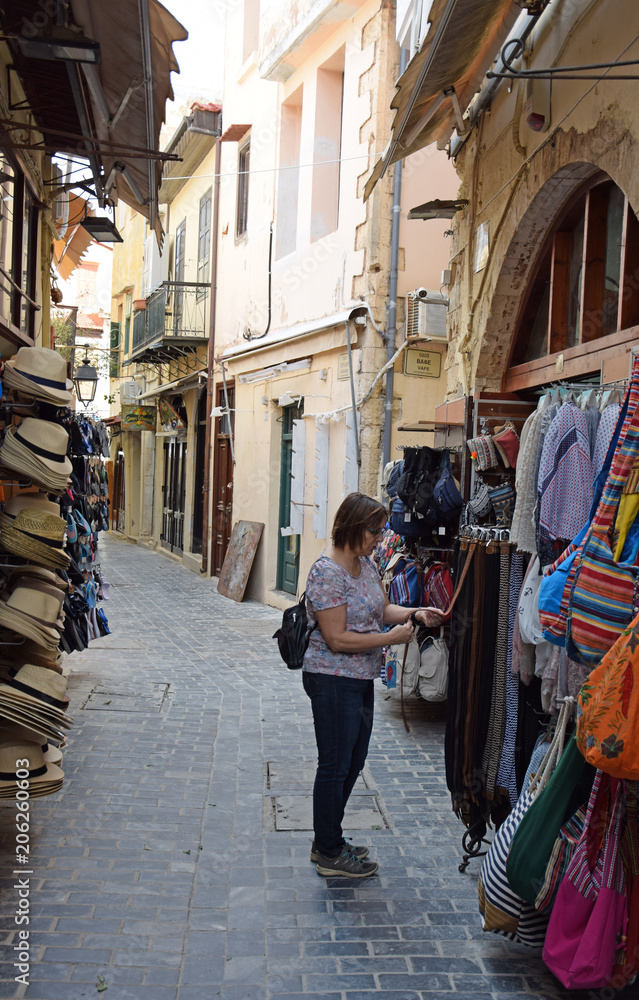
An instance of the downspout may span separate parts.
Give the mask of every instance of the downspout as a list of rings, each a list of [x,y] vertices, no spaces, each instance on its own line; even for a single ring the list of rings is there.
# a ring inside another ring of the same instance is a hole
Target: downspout
[[[350,384],[351,392],[351,401],[354,425],[353,428],[357,464],[359,469],[361,463],[361,456],[358,429],[358,414],[355,391],[353,364],[350,331],[350,321],[348,318],[345,323]]]
[[[387,342],[387,363],[391,361],[396,351],[398,271],[402,178],[403,160],[398,160],[395,165],[393,192],[390,277],[389,284],[389,308]],[[387,371],[385,385],[385,403],[383,449],[383,468],[391,459],[392,422],[394,383],[394,366],[391,364]],[[404,73],[408,60],[408,50],[402,48],[400,56],[400,75]]]
[[[221,144],[218,135],[215,151],[213,212],[212,223],[211,272],[211,289],[206,394],[206,412],[203,493],[203,544],[201,573],[207,574],[209,570],[209,555],[211,547],[211,530],[209,514],[210,499],[211,453],[211,438],[214,379],[217,282],[218,241],[220,186],[221,152]]]

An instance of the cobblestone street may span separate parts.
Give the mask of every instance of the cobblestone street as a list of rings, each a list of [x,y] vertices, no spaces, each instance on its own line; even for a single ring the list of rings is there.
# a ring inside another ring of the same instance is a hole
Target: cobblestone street
[[[102,565],[111,584],[111,599],[104,605],[113,634],[70,657],[73,727],[64,757],[65,782],[61,793],[31,802],[30,986],[15,983],[15,803],[1,805],[3,879],[1,996],[43,1000],[141,1000],[263,1000],[311,998],[318,1000],[425,1000],[452,996],[462,1000],[505,1000],[575,996],[558,989],[538,955],[481,931],[476,892],[477,860],[460,874],[462,826],[451,811],[443,763],[444,712],[441,706],[410,705],[411,734],[404,731],[398,702],[385,701],[383,685],[377,682],[377,714],[367,769],[353,799],[369,819],[368,830],[346,830],[380,862],[380,875],[362,882],[320,878],[309,861],[310,829],[293,829],[306,814],[316,752],[310,710],[298,673],[287,672],[271,639],[282,613],[256,603],[235,604],[217,594],[215,584],[156,554],[107,536],[101,543]],[[379,809],[379,823],[370,823],[370,810]]]

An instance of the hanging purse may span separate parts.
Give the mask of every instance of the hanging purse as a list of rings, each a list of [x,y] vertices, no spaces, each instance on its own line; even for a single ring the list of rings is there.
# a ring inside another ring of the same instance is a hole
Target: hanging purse
[[[423,591],[423,598],[421,603],[425,606],[437,608],[443,611],[448,608],[453,596],[454,590],[451,572],[447,564],[442,562],[432,562],[424,568]]]
[[[565,876],[559,887],[551,915],[543,951],[543,961],[565,987],[571,989],[594,989],[607,986],[612,976],[617,950],[621,947],[627,915],[627,902],[624,871],[619,854],[620,835],[623,813],[622,783],[598,771],[591,793],[584,831]],[[605,831],[601,848],[601,830],[604,823]]]
[[[439,638],[429,636],[420,644],[420,662],[418,672],[418,692],[421,698],[429,702],[440,702],[446,700],[447,694],[448,672],[448,648],[441,634]]]
[[[596,514],[584,541],[571,593],[566,636],[566,647],[569,657],[589,667],[597,665],[635,615],[639,612],[639,567],[636,563],[639,546],[639,539],[635,539],[619,562],[614,559],[612,538],[615,519],[625,484],[639,455],[639,407],[636,407],[615,457]]]
[[[485,471],[497,467],[498,463],[498,455],[494,444],[492,438],[488,433],[484,432],[478,437],[468,440],[467,444],[471,457],[475,464],[475,468],[481,471]]]
[[[515,468],[519,451],[520,441],[515,429],[514,425],[511,421],[507,421],[501,428],[496,428],[496,433],[492,435],[492,440],[506,468]]]
[[[577,741],[580,751],[589,763],[615,777],[635,780],[639,779],[639,613],[589,675],[578,696],[579,714],[577,725]]]
[[[489,489],[490,502],[495,512],[496,525],[501,528],[509,528],[512,522],[515,506],[516,496],[515,491],[511,482],[505,479],[500,485]]]
[[[464,519],[466,523],[475,523],[479,520],[488,516],[492,510],[492,504],[488,487],[483,481],[479,475],[475,475],[475,487],[473,495],[467,503],[464,510]]]

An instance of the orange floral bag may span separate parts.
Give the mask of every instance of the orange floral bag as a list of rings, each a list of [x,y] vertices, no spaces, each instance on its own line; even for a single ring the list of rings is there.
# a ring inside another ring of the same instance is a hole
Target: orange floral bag
[[[630,780],[639,780],[639,613],[620,636],[598,665],[593,669],[578,696],[577,744],[585,759],[593,766],[615,777]]]

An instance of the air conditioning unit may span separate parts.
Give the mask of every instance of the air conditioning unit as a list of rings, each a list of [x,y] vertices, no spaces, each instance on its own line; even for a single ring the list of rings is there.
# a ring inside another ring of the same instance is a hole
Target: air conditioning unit
[[[120,399],[121,405],[132,404],[136,402],[141,394],[141,388],[138,382],[133,380],[128,380],[121,383],[120,388]]]
[[[447,342],[446,323],[446,317],[449,299],[441,293],[423,288],[419,288],[407,294],[407,304],[406,339],[413,339],[425,338],[437,341]]]

